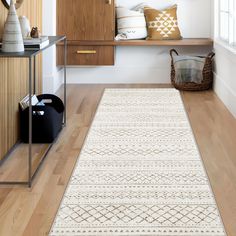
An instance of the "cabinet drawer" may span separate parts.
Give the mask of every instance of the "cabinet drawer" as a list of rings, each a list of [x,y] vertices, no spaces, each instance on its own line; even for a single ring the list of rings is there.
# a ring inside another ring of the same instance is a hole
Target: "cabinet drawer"
[[[75,66],[78,65],[108,65],[114,65],[114,47],[112,46],[76,46],[68,45],[67,56],[67,65]],[[57,64],[59,65],[63,65],[64,61],[64,48],[62,45],[58,45],[60,46],[57,46]]]

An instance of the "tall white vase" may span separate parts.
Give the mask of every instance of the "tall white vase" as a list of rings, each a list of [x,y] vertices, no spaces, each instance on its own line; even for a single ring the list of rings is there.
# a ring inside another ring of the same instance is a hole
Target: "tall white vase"
[[[4,28],[3,38],[2,51],[5,52],[23,52],[24,50],[24,45],[23,40],[20,23],[18,18],[17,15],[14,2],[15,1],[11,0],[11,2],[7,18]]]

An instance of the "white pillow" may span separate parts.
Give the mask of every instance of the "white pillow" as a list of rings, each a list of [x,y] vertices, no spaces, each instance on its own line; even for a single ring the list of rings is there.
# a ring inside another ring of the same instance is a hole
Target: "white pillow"
[[[138,11],[142,13],[144,13],[144,8],[146,7],[150,7],[145,3],[141,3],[139,4],[131,9],[131,10]]]
[[[117,40],[126,39],[143,39],[147,37],[147,33],[146,22],[144,14],[138,11],[136,11],[130,10],[124,7],[116,7],[117,26],[118,30],[118,34],[116,38]]]

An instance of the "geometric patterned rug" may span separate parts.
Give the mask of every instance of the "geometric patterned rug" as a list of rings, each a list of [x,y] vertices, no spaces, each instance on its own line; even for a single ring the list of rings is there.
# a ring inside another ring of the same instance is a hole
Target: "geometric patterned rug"
[[[51,236],[122,236],[225,236],[224,228],[209,183],[179,92],[174,89],[106,89],[75,168],[50,233]]]

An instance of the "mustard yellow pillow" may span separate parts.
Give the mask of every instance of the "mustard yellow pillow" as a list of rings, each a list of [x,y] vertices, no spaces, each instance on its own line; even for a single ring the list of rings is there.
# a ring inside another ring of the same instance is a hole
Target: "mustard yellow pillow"
[[[148,31],[148,40],[175,40],[182,39],[180,31],[178,26],[177,11],[177,5],[175,5],[170,8],[163,10],[162,11],[147,7],[144,8],[144,12],[146,19]]]

